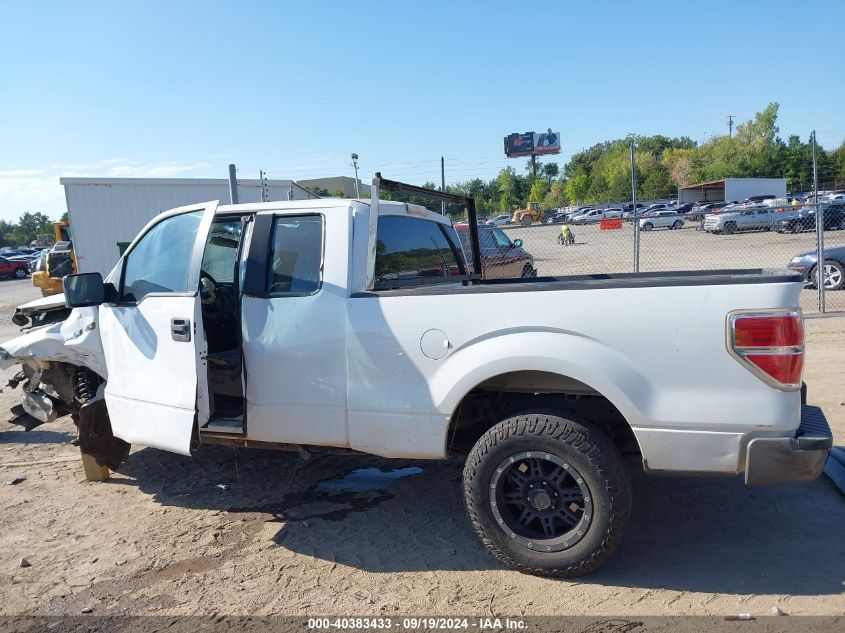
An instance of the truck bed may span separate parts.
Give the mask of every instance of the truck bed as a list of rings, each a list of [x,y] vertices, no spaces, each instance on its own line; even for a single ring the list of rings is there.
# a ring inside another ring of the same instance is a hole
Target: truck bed
[[[696,271],[670,271],[639,273],[621,273],[484,280],[464,281],[460,286],[454,283],[433,284],[396,289],[353,293],[352,297],[381,296],[403,296],[407,295],[424,296],[450,294],[463,294],[568,290],[585,290],[627,288],[762,284],[779,283],[800,283],[802,279],[799,273],[786,269],[731,269]]]

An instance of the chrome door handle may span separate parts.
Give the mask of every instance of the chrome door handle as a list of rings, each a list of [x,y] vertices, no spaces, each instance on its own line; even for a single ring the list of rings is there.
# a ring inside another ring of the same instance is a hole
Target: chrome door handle
[[[171,336],[174,341],[183,342],[191,342],[191,321],[187,318],[172,317],[171,320]]]

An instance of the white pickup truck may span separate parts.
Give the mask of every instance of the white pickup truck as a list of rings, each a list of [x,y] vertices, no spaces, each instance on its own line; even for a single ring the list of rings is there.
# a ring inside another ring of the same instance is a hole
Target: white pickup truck
[[[744,474],[747,484],[813,480],[821,473],[832,440],[821,410],[802,403],[803,322],[798,303],[801,275],[787,270],[653,273],[485,281],[468,274],[460,242],[449,220],[416,205],[379,200],[381,190],[398,184],[375,178],[372,201],[329,199],[222,206],[212,202],[161,213],[139,234],[104,282],[97,272],[65,277],[66,306],[45,299],[20,309],[15,320],[28,326],[22,336],[2,344],[0,363],[23,366],[11,383],[23,383],[23,403],[16,408],[17,422],[30,427],[69,413],[78,423],[82,453],[114,469],[128,454],[130,442],[185,454],[206,443],[293,450],[309,454],[344,451],[414,459],[465,458],[463,489],[468,516],[485,547],[509,567],[544,576],[575,576],[597,569],[619,545],[630,511],[632,491],[623,455],[639,455],[648,473]]]

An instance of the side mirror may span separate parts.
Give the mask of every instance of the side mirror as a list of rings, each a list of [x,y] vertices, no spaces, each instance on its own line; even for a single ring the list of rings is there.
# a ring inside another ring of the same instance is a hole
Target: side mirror
[[[524,242],[520,239],[517,239],[513,241],[513,247],[517,248],[521,248],[523,243]]]
[[[66,304],[70,308],[99,305],[103,303],[105,299],[105,287],[102,276],[99,272],[68,275],[64,277],[62,281]]]

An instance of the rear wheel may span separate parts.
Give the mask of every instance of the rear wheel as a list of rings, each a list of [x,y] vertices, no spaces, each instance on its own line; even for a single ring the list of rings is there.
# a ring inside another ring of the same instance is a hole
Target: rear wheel
[[[21,279],[26,278],[27,274],[28,274],[26,270],[22,268],[18,268],[17,270],[16,268],[14,275],[17,279]]]
[[[734,234],[736,231],[736,224],[732,222],[730,222],[725,224],[724,229],[724,233],[727,234]]]
[[[618,451],[604,434],[590,423],[567,419],[550,412],[538,411],[515,416],[502,421],[484,434],[469,454],[464,471],[463,482],[466,510],[473,527],[484,545],[492,555],[514,569],[541,576],[568,577],[583,575],[600,567],[618,546],[630,512],[631,500],[630,481]]]
[[[648,231],[652,230],[653,228],[653,224],[650,222],[646,222],[642,227],[643,230]]]
[[[683,226],[683,221],[680,219],[678,219],[673,223],[672,228],[675,229],[681,229]]]

